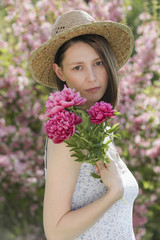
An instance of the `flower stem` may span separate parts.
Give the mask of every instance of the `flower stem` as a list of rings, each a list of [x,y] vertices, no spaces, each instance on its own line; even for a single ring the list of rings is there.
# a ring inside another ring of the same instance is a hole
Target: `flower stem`
[[[86,142],[88,145],[89,143],[85,138],[81,137],[80,138]]]

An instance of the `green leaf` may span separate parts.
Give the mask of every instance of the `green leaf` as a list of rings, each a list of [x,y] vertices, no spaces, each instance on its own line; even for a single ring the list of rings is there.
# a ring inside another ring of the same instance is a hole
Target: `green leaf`
[[[89,173],[91,174],[91,176],[97,179],[102,178],[100,176],[93,172]]]
[[[100,129],[100,125],[95,125],[94,128],[91,133],[93,134],[91,135],[97,135],[98,134]]]
[[[68,151],[76,151],[78,149],[76,145],[75,147],[73,147]]]
[[[115,123],[117,124],[114,124],[111,128],[106,131],[109,133],[111,133],[117,130],[118,128],[119,130],[119,123]]]
[[[75,154],[75,153],[70,156],[73,157],[79,158],[80,157],[79,154]]]
[[[114,138],[116,138],[121,140],[121,135],[119,134],[115,134],[111,136]]]
[[[120,116],[122,114],[120,112],[116,111],[114,111],[114,115],[116,116]]]
[[[79,162],[83,162],[82,159],[76,158],[75,161]]]
[[[112,139],[108,140],[105,144],[106,147],[111,141],[112,143]]]
[[[102,161],[107,164],[108,163],[110,163],[110,159],[106,157],[104,158],[106,159],[102,160]]]

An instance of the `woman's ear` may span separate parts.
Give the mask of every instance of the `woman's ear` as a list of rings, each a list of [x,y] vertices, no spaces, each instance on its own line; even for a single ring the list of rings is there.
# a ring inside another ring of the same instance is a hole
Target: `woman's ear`
[[[62,72],[62,68],[55,63],[53,63],[53,69],[58,78],[62,81],[64,81],[63,78]]]

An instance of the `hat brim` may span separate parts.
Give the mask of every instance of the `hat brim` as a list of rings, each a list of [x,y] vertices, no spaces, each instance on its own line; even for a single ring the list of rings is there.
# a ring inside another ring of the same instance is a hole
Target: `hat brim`
[[[131,55],[133,48],[134,42],[134,38],[132,32],[129,27],[123,24],[115,22],[109,21],[103,22],[93,22],[89,24],[81,25],[67,30],[50,39],[43,44],[35,50],[34,50],[29,58],[29,69],[34,79],[41,84],[52,88],[56,88],[56,76],[53,70],[53,66],[54,60],[55,55],[60,46],[61,46],[67,41],[77,36],[88,34],[96,34],[104,37],[108,42],[114,53],[117,60],[118,68],[119,69],[125,64]]]

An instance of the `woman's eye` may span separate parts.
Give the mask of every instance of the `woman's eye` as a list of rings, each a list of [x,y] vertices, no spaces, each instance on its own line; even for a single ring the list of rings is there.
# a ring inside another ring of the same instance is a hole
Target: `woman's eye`
[[[81,68],[81,66],[78,66],[74,67],[74,70],[80,70]]]
[[[99,61],[95,63],[97,64],[95,65],[99,66],[103,64],[102,61]]]

